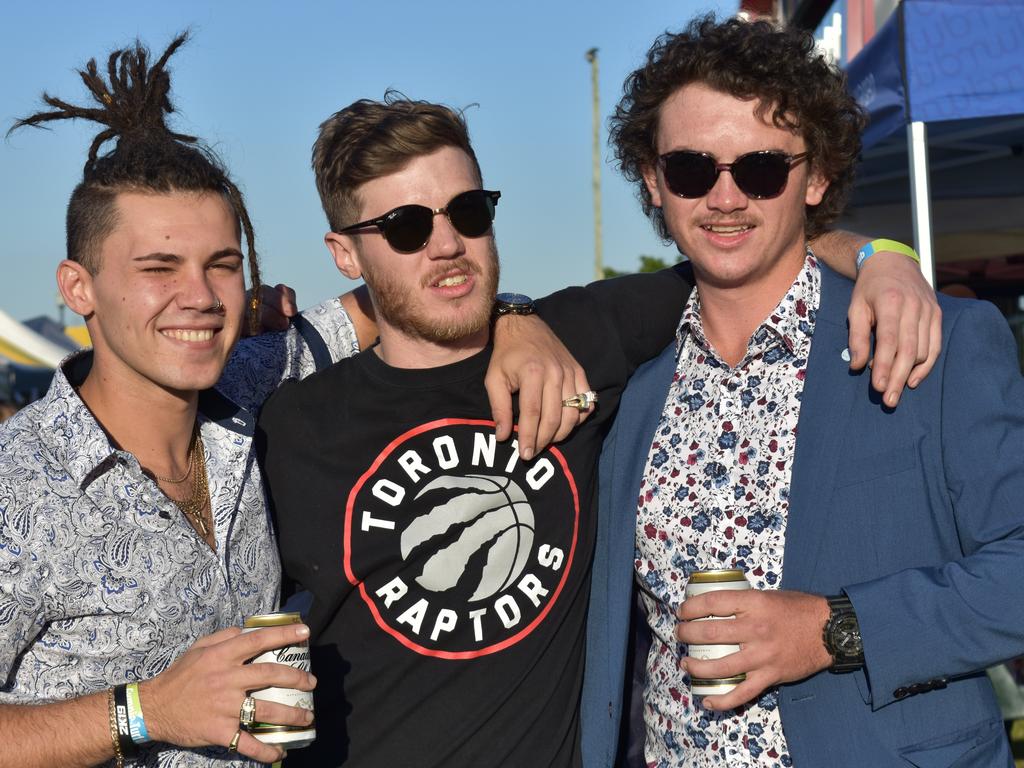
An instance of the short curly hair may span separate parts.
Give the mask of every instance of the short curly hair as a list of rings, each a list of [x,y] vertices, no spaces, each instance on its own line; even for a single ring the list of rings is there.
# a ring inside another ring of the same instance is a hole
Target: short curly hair
[[[628,180],[637,184],[642,208],[666,243],[672,241],[661,209],[654,206],[642,174],[657,162],[657,133],[661,105],[681,87],[696,82],[740,99],[759,99],[757,114],[764,119],[770,110],[773,125],[802,134],[814,169],[831,182],[820,205],[807,207],[805,229],[809,238],[821,233],[841,214],[853,181],[855,163],[861,148],[860,134],[866,122],[865,113],[846,89],[846,77],[817,50],[812,35],[796,29],[780,29],[765,21],[747,22],[735,18],[719,23],[713,15],[695,18],[683,32],[662,34],[649,49],[646,63],[627,77],[623,88],[624,94],[610,121],[610,137],[620,169]]]

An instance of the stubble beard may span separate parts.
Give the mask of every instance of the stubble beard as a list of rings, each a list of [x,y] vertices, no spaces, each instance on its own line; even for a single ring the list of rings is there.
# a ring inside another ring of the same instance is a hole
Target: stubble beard
[[[477,282],[476,290],[463,302],[473,302],[473,306],[456,318],[440,319],[427,317],[418,306],[412,291],[386,276],[377,274],[363,265],[364,278],[372,294],[378,320],[386,323],[407,336],[429,342],[445,344],[455,342],[478,333],[489,325],[499,278],[500,269],[496,246],[492,238],[488,251],[488,261],[482,270],[469,260],[455,259],[445,266],[449,269],[457,267],[474,276]]]

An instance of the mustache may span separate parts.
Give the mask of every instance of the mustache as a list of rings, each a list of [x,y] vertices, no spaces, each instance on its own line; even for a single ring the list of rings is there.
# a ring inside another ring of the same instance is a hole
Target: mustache
[[[702,218],[698,222],[698,226],[702,227],[719,226],[739,226],[750,227],[757,226],[758,222],[749,217],[721,216],[711,216]]]
[[[436,270],[424,279],[423,286],[427,288],[453,272],[461,272],[472,275],[477,275],[481,274],[481,269],[479,265],[463,257],[459,257],[448,262],[441,268]]]

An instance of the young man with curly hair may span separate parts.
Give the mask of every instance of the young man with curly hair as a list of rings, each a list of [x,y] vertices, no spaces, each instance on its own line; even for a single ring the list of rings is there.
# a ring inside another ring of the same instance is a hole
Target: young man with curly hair
[[[1011,335],[995,308],[979,302],[942,300],[944,347],[932,374],[904,396],[898,409],[873,393],[867,376],[850,374],[845,315],[852,284],[820,263],[807,242],[839,213],[850,185],[863,119],[842,78],[816,51],[809,35],[757,23],[704,19],[656,41],[645,64],[629,77],[611,129],[618,157],[658,231],[689,256],[696,284],[672,345],[631,379],[602,459],[602,537],[596,556],[584,701],[584,756],[588,767],[613,764],[626,652],[630,554],[650,640],[643,677],[644,758],[648,766],[988,766],[1013,764],[985,667],[1024,652],[1024,533],[1018,505],[1024,494],[1024,392]],[[715,592],[683,600],[692,573],[713,569],[740,569],[753,589]],[[740,650],[713,661],[688,655],[688,644],[733,644]],[[730,680],[712,696],[693,693],[697,681]]]

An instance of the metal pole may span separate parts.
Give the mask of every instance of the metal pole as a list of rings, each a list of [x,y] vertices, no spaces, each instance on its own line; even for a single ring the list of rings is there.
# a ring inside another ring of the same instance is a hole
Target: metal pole
[[[593,152],[593,194],[594,216],[594,279],[598,280],[604,278],[602,250],[601,219],[601,193],[600,178],[601,156],[600,133],[599,86],[597,48],[592,48],[586,52],[586,59],[591,65],[592,92]]]
[[[907,133],[910,170],[912,213],[914,233],[914,246],[921,260],[921,269],[925,278],[933,288],[935,284],[935,263],[933,249],[927,146],[927,130],[925,122],[915,121],[908,124]]]

